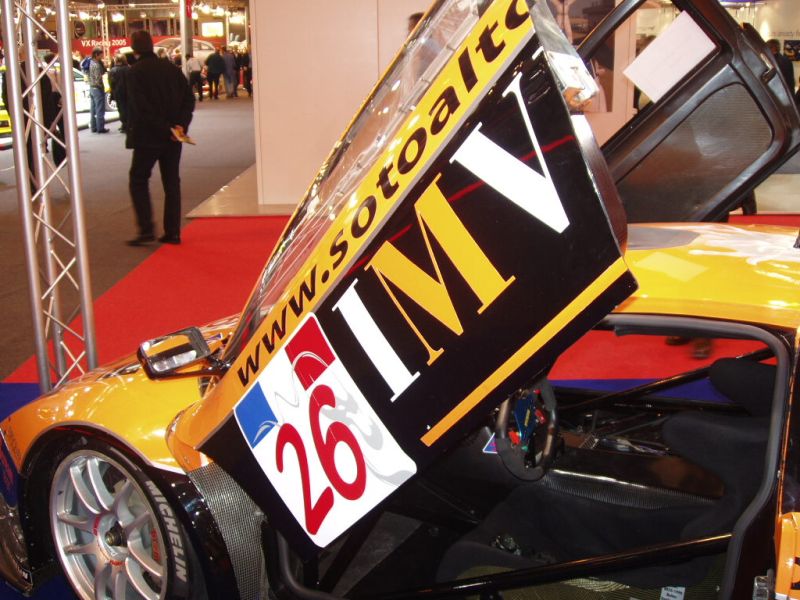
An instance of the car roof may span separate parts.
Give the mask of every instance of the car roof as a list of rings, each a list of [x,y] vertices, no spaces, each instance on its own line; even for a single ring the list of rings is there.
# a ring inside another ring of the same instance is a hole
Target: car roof
[[[624,258],[639,283],[639,289],[615,310],[620,313],[668,314],[739,321],[784,327],[796,330],[800,327],[800,296],[797,291],[800,280],[800,249],[793,247],[797,234],[797,228],[763,225],[734,225],[718,223],[630,225],[628,247]]]

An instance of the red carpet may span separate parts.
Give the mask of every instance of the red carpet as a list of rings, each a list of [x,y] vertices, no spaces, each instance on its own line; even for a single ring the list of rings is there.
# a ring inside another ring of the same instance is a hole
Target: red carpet
[[[289,217],[196,219],[182,230],[182,244],[178,246],[163,245],[95,302],[95,326],[100,365],[135,351],[142,341],[192,325],[201,325],[241,311],[260,271]],[[31,358],[8,377],[7,382],[38,382],[35,361]]]
[[[762,214],[750,216],[738,215],[731,215],[730,222],[734,224],[751,224],[774,225],[788,226],[800,228],[800,214]]]
[[[144,340],[192,325],[201,325],[240,311],[278,237],[288,217],[201,219],[193,221],[182,231],[183,244],[179,246],[162,246],[95,303],[95,317],[100,364],[130,353]],[[613,334],[605,332],[592,332],[562,356],[551,375],[555,379],[653,378],[671,372],[696,368],[706,363],[691,358],[691,346],[666,346],[661,338],[634,336],[612,342]],[[733,216],[730,222],[790,225],[800,227],[800,215],[760,215],[753,217]],[[34,382],[38,380],[34,359],[29,359],[13,373],[6,382]],[[715,354],[731,355],[751,349],[753,344],[730,341],[716,345]],[[608,357],[612,344],[616,349],[622,344],[629,359],[611,365]]]

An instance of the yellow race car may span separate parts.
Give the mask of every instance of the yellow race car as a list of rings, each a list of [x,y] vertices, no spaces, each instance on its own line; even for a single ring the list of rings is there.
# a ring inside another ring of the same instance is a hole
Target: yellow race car
[[[800,145],[800,117],[768,51],[752,28],[739,28],[715,0],[675,0],[676,18],[633,62],[629,75],[651,102],[599,149],[583,112],[601,91],[583,61],[598,63],[614,32],[653,6],[644,0],[619,3],[574,51],[544,2],[440,0],[429,10],[333,150],[290,220],[240,316],[144,342],[134,354],[84,376],[16,411],[1,423],[0,570],[9,583],[30,594],[59,566],[79,598],[653,598],[792,598],[797,596],[798,479],[796,385],[800,355],[800,259],[796,230],[787,227],[693,222],[721,218]],[[694,339],[713,346],[713,358],[695,363],[677,344]],[[655,82],[645,76],[658,64],[671,64]]]

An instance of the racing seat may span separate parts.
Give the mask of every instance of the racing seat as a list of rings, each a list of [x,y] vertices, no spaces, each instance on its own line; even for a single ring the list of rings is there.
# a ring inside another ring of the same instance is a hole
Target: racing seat
[[[724,493],[715,501],[653,489],[644,489],[618,482],[600,481],[552,470],[541,481],[521,485],[489,513],[485,520],[446,551],[436,577],[443,581],[615,553],[654,544],[690,540],[731,531],[739,516],[753,499],[761,483],[768,435],[768,419],[774,387],[775,367],[743,360],[721,359],[712,366],[709,377],[715,387],[748,412],[749,416],[733,416],[687,411],[670,416],[663,425],[662,436],[672,451],[715,474],[724,484]],[[684,563],[644,568],[606,575],[602,585],[622,585],[650,592],[666,586],[693,587],[698,595],[712,594],[722,574],[722,557],[701,557]],[[529,588],[537,596],[594,597],[592,590],[569,582]],[[626,599],[634,590],[625,587]],[[510,597],[531,597],[514,592]]]

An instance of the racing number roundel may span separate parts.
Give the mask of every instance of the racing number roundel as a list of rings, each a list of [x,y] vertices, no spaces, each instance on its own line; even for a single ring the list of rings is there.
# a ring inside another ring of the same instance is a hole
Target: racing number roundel
[[[310,314],[266,367],[253,386],[235,408],[237,422],[259,465],[300,526],[317,546],[324,547],[336,538],[416,472],[416,465],[403,451],[372,409],[337,356],[315,315]]]

